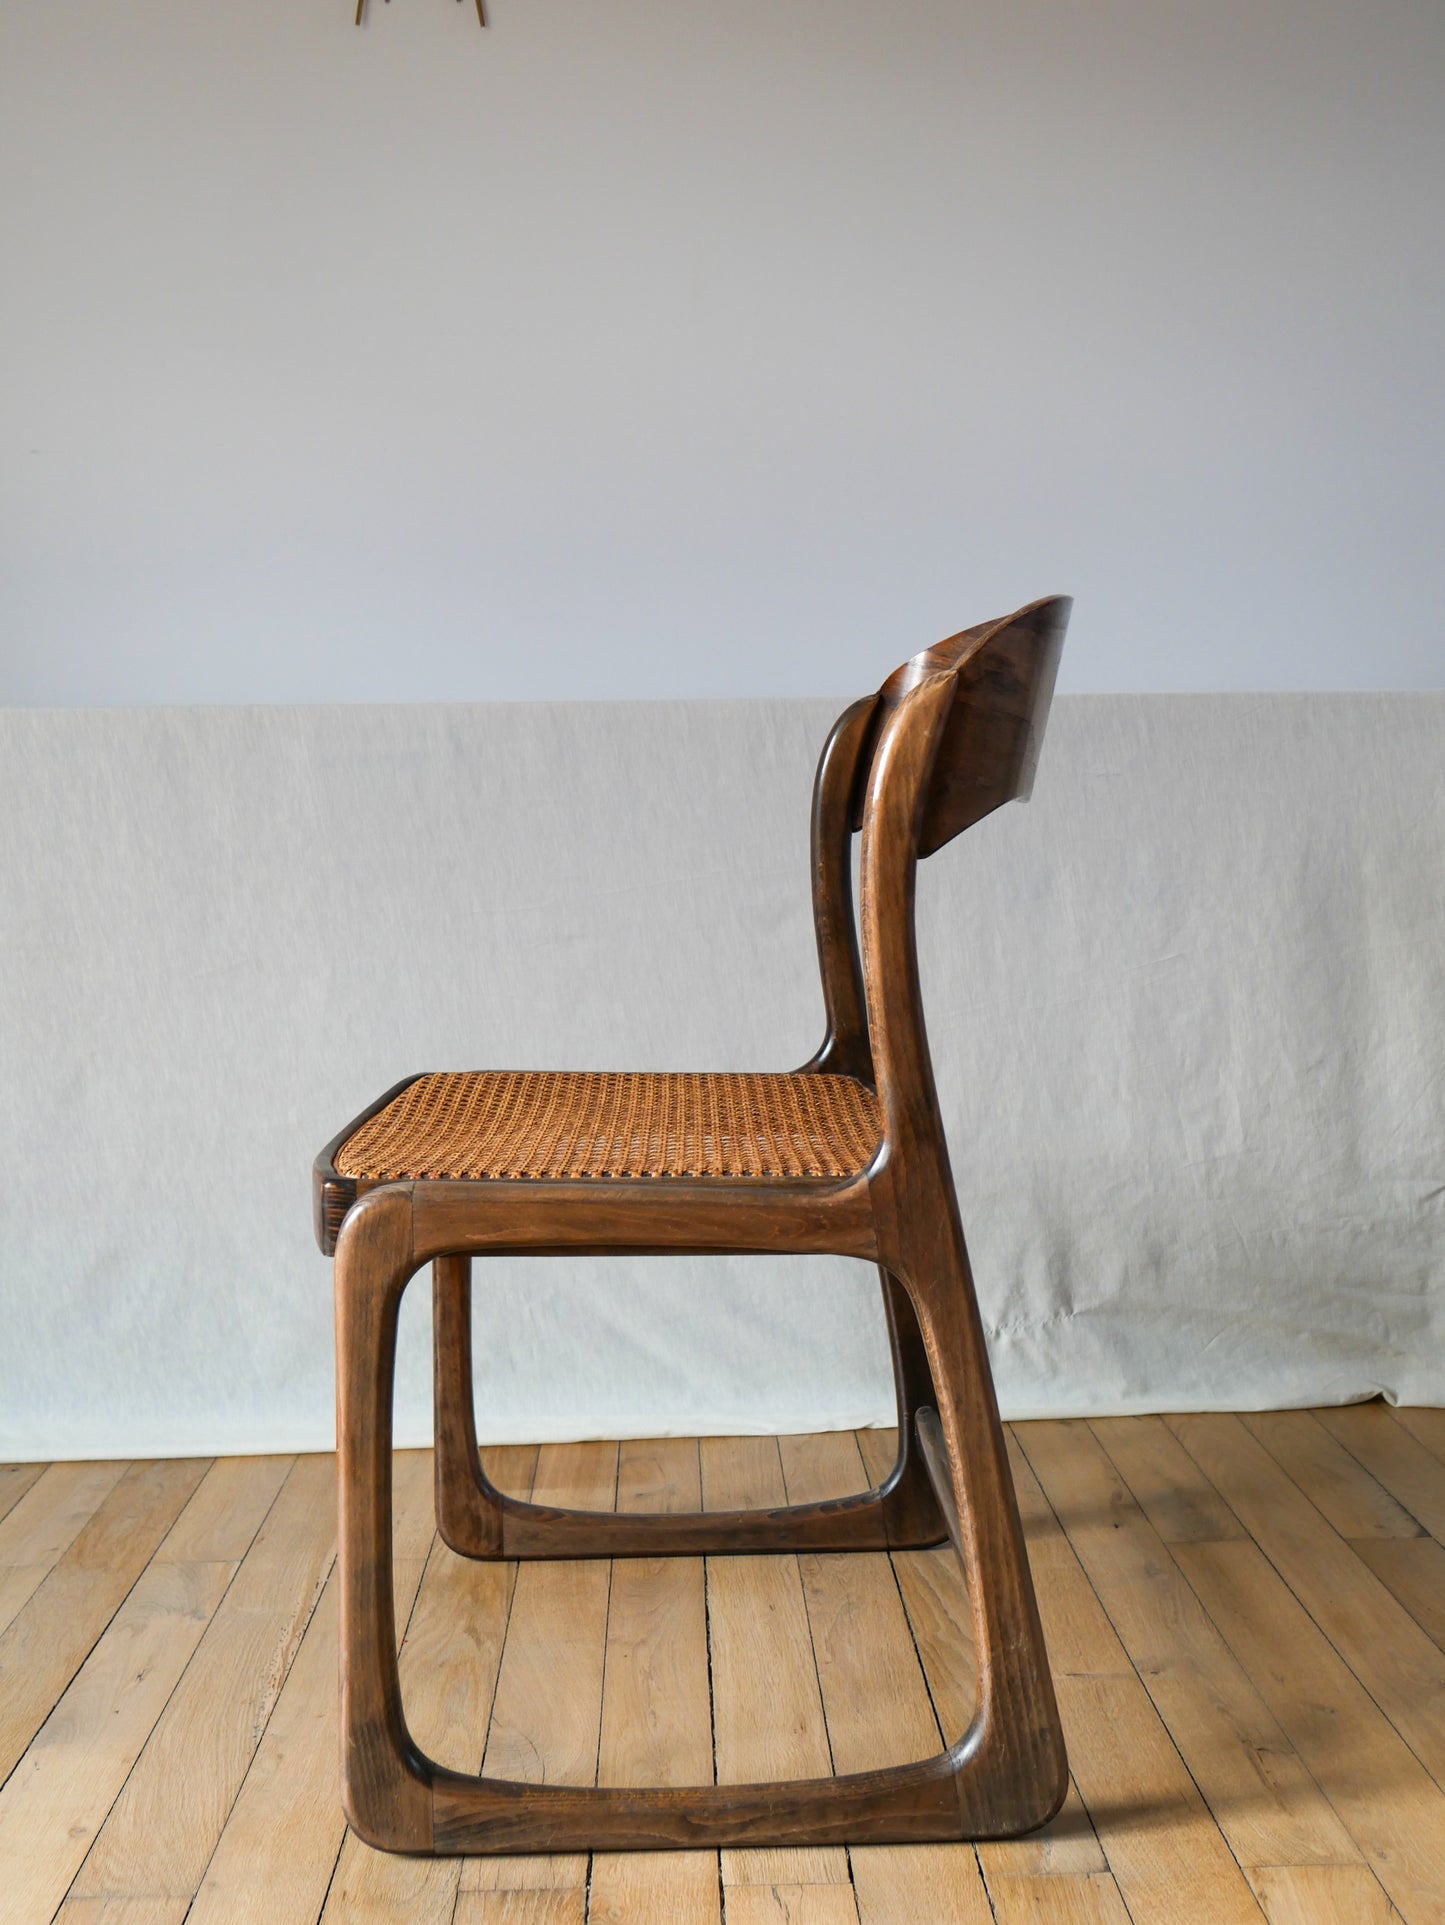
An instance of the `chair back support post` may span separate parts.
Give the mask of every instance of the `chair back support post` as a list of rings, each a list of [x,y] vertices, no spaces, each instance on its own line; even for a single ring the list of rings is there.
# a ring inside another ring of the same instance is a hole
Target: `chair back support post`
[[[951,1523],[968,1578],[979,1657],[979,1694],[973,1724],[953,1752],[965,1835],[1001,1808],[1047,1814],[1062,1800],[1067,1781],[1063,1743],[950,1167],[924,1021],[915,929],[917,861],[1002,803],[1026,792],[1069,604],[1045,603],[914,658],[879,691],[877,735],[862,812],[861,915],[866,1018],[884,1125],[883,1145],[869,1172],[883,1265],[899,1277],[914,1302],[938,1399],[937,1418],[958,1515]]]
[[[885,1145],[906,1146],[909,1155],[933,1142],[942,1145],[942,1132],[923,1014],[915,929],[915,907],[919,828],[934,764],[956,693],[953,673],[934,675],[907,692],[884,724],[871,765],[864,815],[860,885],[865,1010],[877,1090],[885,1119]]]
[[[821,753],[814,784],[811,823],[812,903],[826,1020],[825,1041],[804,1069],[821,1073],[849,1075],[872,1086],[873,1072],[853,897],[852,848],[856,790],[865,774],[877,696],[869,696],[851,705],[837,720]]]

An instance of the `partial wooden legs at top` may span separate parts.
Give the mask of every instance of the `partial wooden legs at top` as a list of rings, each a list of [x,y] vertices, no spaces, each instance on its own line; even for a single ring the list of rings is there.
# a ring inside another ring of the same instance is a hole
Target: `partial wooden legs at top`
[[[423,1757],[407,1732],[401,1701],[392,1597],[391,1422],[397,1319],[402,1294],[416,1267],[410,1195],[401,1185],[366,1194],[347,1216],[336,1249],[342,1784],[347,1816],[362,1838],[383,1849],[425,1853],[563,1851],[942,1840],[1015,1835],[1046,1821],[1061,1804],[1067,1782],[1062,1739],[963,1250],[925,1283],[905,1263],[890,1264],[917,1313],[917,1335],[930,1367],[980,1652],[979,1701],[972,1726],[949,1752],[918,1763],[842,1777],[747,1786],[571,1789],[461,1776]],[[868,1492],[851,1510],[819,1505],[772,1512],[761,1526],[735,1514],[708,1514],[706,1538],[690,1519],[666,1518],[671,1531],[699,1531],[697,1544],[665,1539],[661,1519],[642,1519],[643,1535],[596,1542],[598,1521],[580,1513],[536,1513],[459,1470],[476,1461],[468,1369],[464,1399],[455,1380],[441,1380],[447,1431],[438,1441],[439,1503],[450,1505],[448,1528],[491,1555],[519,1556],[513,1533],[570,1531],[569,1555],[632,1555],[670,1549],[818,1548],[839,1543],[883,1547],[875,1533],[890,1515],[918,1520],[917,1470],[901,1472],[891,1488],[908,1490],[907,1504]],[[438,1352],[465,1319],[465,1269],[443,1263],[438,1270]],[[901,1291],[891,1304],[895,1354],[909,1398],[919,1396],[918,1361]],[[937,1536],[937,1513],[922,1534]]]
[[[766,1510],[688,1514],[589,1513],[536,1506],[501,1493],[486,1477],[478,1453],[474,1417],[469,1256],[440,1256],[433,1263],[433,1295],[436,1504],[439,1532],[460,1555],[483,1559],[583,1558],[906,1548],[924,1548],[943,1541],[947,1526],[915,1438],[914,1416],[935,1400],[925,1347],[908,1293],[886,1270],[882,1274],[898,1397],[899,1458],[880,1489],[832,1501]]]

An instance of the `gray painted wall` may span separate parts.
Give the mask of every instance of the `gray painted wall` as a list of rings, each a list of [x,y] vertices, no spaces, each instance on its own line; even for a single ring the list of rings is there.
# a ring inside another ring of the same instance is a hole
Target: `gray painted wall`
[[[981,615],[1061,587],[1078,596],[1066,690],[1440,687],[1445,671],[1439,611],[1441,181],[1445,176],[1445,13],[1436,0],[901,0],[495,0],[485,36],[469,5],[396,0],[355,31],[349,0],[5,0],[0,35],[0,702],[70,704],[793,694],[867,687],[902,654]]]

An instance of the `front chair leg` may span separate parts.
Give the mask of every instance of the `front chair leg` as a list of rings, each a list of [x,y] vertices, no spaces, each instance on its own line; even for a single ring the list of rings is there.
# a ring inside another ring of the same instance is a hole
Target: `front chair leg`
[[[338,1495],[338,1560],[342,1801],[349,1821],[363,1839],[385,1850],[427,1852],[433,1848],[432,1771],[407,1732],[402,1706],[396,1644],[392,1559],[392,1407],[398,1306],[413,1267],[410,1200],[404,1191],[377,1189],[351,1208],[338,1239],[335,1257]]]
[[[947,1528],[915,1436],[916,1414],[935,1400],[927,1355],[911,1300],[896,1278],[881,1269],[897,1393],[900,1453],[880,1489],[824,1502],[739,1512],[677,1513],[589,1513],[536,1506],[497,1490],[485,1473],[477,1445],[474,1408],[470,1258],[462,1253],[437,1257],[433,1266],[435,1485],[438,1528],[445,1542],[458,1554],[482,1560],[924,1548],[942,1542]]]

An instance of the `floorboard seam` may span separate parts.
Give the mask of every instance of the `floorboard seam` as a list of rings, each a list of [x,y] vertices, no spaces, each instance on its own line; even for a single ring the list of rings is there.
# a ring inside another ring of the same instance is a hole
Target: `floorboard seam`
[[[1316,1614],[1307,1600],[1296,1588],[1271,1554],[1267,1546],[1248,1528],[1243,1519],[1238,1519],[1247,1536],[1249,1542],[1253,1544],[1338,1658],[1369,1698],[1395,1734],[1410,1752],[1432,1783],[1445,1794],[1445,1782],[1425,1761],[1365,1679],[1361,1677],[1346,1653]],[[1326,1528],[1349,1553],[1373,1581],[1396,1603],[1393,1595],[1354,1552],[1346,1539],[1342,1538],[1285,1467],[1245,1425],[1245,1431],[1266,1453],[1303,1500],[1320,1518]],[[1201,1473],[1213,1486],[1214,1480],[1208,1478],[1208,1473],[1182,1439],[1177,1439]],[[1220,1497],[1232,1514],[1239,1517],[1220,1490]],[[1237,1418],[1239,1413],[1223,1413]]]
[[[140,1749],[133,1760],[118,1791],[115,1798],[107,1809],[105,1817],[97,1828],[96,1833],[69,1886],[60,1908],[57,1908],[57,1916],[83,1872],[90,1856],[98,1843],[111,1814],[123,1796],[127,1786],[144,1757],[150,1741],[174,1698],[199,1655],[212,1626],[224,1605],[225,1601],[240,1575],[246,1560],[249,1556],[261,1532],[264,1528],[281,1496],[292,1472],[288,1470],[265,1513],[258,1523],[247,1543],[241,1558],[236,1561],[232,1576],[207,1624],[206,1628],[172,1689],[160,1711],[155,1722]],[[184,1514],[184,1508],[188,1508],[190,1503],[199,1495],[205,1483],[218,1463],[223,1460],[212,1460],[212,1467],[201,1480],[191,1498],[176,1519],[177,1525]],[[199,1882],[187,1899],[187,1913],[194,1901],[195,1891],[199,1889]],[[288,1664],[286,1673],[278,1685],[276,1696],[279,1698],[280,1690],[284,1688],[285,1676],[289,1676],[290,1666]],[[221,1826],[221,1832],[225,1830],[225,1823],[229,1821],[231,1807],[227,1810],[227,1815]],[[149,1569],[161,1547],[159,1546],[145,1568]],[[214,1846],[207,1859],[207,1868],[214,1853]],[[321,1589],[317,1590],[317,1600],[313,1600],[313,1613],[315,1608],[315,1603],[319,1598]],[[299,1651],[301,1639],[299,1636],[296,1642],[296,1650]],[[295,1653],[293,1652],[291,1663],[294,1663]],[[257,1744],[259,1750],[260,1739],[258,1734]],[[296,1460],[293,1456],[292,1462],[293,1468]],[[309,1627],[310,1613],[306,1621]],[[202,1881],[205,1874],[203,1868]],[[128,1893],[121,1896],[130,1896]],[[163,1538],[162,1545],[166,1542]],[[167,1531],[167,1537],[171,1534]],[[325,1580],[323,1578],[322,1589]],[[269,1723],[269,1712],[267,1721]]]
[[[1133,1675],[1139,1683],[1159,1724],[1232,1860],[1236,1865],[1247,1891],[1254,1897],[1253,1887],[1229,1837],[1224,1831],[1214,1810],[1183,1754],[1171,1728],[1156,1702],[1145,1678],[1107,1609],[1073,1540],[1052,1502],[1037,1470],[1033,1465],[1024,1439],[1017,1439],[1041,1493],[1083,1577],[1107,1622],[1117,1638]],[[1123,1881],[1109,1859],[1108,1847],[1091,1812],[1090,1818],[1107,1864],[1122,1897],[1126,1894]],[[1255,1903],[1264,1919],[1263,1908],[1256,1896]],[[1088,1810],[1081,1786],[1080,1799]]]

